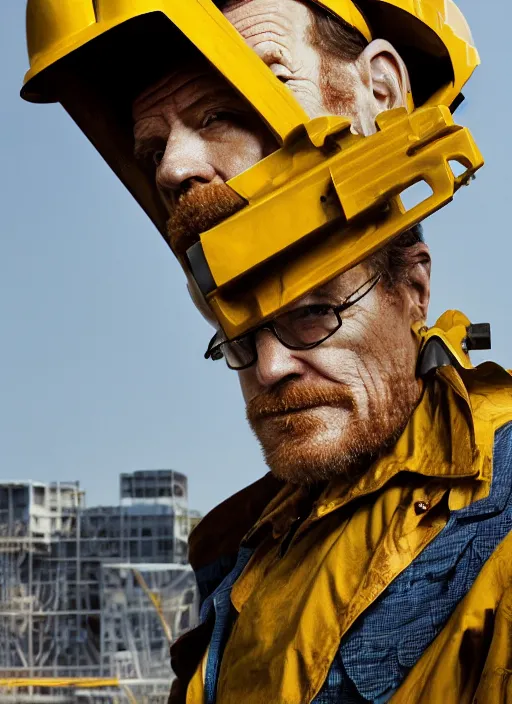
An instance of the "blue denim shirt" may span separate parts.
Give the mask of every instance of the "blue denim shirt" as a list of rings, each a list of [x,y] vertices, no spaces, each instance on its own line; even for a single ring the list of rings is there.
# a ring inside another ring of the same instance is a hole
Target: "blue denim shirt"
[[[457,605],[470,589],[485,562],[512,528],[512,423],[498,431],[495,438],[492,487],[488,497],[453,513],[443,531],[361,616],[342,640],[325,682],[312,704],[383,704],[389,700],[428,646],[440,631]],[[214,704],[218,675],[223,651],[236,614],[230,600],[231,589],[250,559],[252,550],[241,547],[236,564],[212,594],[205,599],[201,611],[201,620],[215,619],[205,675],[205,704]]]
[[[205,599],[202,605],[200,614],[201,622],[214,618],[214,625],[210,643],[204,686],[205,692],[205,704],[209,704],[215,702],[216,688],[222,655],[236,612],[231,603],[231,589],[247,564],[254,550],[242,547],[239,551],[235,566],[210,596]]]

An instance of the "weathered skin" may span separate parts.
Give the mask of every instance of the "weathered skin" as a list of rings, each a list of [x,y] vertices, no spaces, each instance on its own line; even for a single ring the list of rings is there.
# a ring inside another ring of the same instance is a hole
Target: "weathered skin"
[[[269,465],[276,475],[283,479],[302,482],[329,479],[336,474],[365,470],[357,464],[379,450],[405,425],[419,398],[420,387],[415,377],[417,346],[409,328],[413,321],[426,319],[429,297],[429,266],[425,256],[425,246],[417,248],[417,263],[410,268],[410,283],[400,285],[391,295],[380,284],[366,297],[344,313],[342,328],[319,347],[308,351],[295,351],[285,348],[270,332],[263,330],[257,337],[258,358],[255,365],[239,373],[241,385],[252,426],[261,442]],[[318,303],[339,304],[368,278],[368,267],[363,263],[302,300],[299,305]],[[286,399],[291,387],[289,408],[294,409],[303,396],[303,411],[292,410],[253,422],[251,404],[260,406],[263,398],[271,401]],[[340,399],[337,405],[322,405],[322,401],[315,398],[317,394]]]
[[[204,62],[199,61],[197,65],[175,73],[143,93],[135,102],[133,111],[136,152],[154,160],[156,171],[156,180],[165,202],[187,181],[195,179],[205,183],[220,179],[226,181],[244,170],[277,147],[276,142],[242,99]],[[308,38],[313,26],[310,9],[296,0],[243,0],[228,4],[223,12],[247,42],[272,70],[293,92],[310,117],[334,112],[352,117],[354,129],[363,134],[375,132],[375,118],[381,111],[406,104],[409,83],[405,65],[389,42],[378,40],[371,43],[356,62],[325,60]],[[329,95],[321,90],[320,67],[329,72]],[[333,91],[339,98],[337,106],[333,106]]]
[[[407,283],[400,284],[391,293],[380,283],[370,295],[346,312],[341,330],[315,350],[297,352],[286,349],[266,330],[257,334],[258,363],[239,374],[250,421],[261,442],[270,468],[279,476],[293,481],[306,482],[326,478],[342,471],[355,471],[361,459],[390,441],[405,424],[419,398],[420,388],[415,376],[417,345],[411,331],[412,322],[426,320],[429,297],[429,255],[423,244],[415,246]],[[276,141],[243,100],[203,61],[176,72],[138,97],[133,108],[136,152],[154,163],[156,181],[163,199],[171,212],[188,198],[188,207],[207,208],[207,200],[195,196],[234,177],[276,148]],[[409,81],[404,63],[391,44],[382,40],[373,41],[355,61],[342,61],[331,55],[327,57],[312,43],[313,19],[309,8],[297,0],[233,0],[222,9],[227,18],[268,66],[290,88],[311,117],[334,112],[352,117],[353,128],[364,135],[375,131],[375,117],[382,111],[406,104]],[[369,273],[364,263],[324,286],[322,301],[337,304],[361,285]],[[290,410],[263,419],[255,411],[260,401],[286,397],[290,394]],[[339,403],[319,403],[314,397],[324,393],[339,399]],[[297,304],[316,302],[320,293],[316,292]]]
[[[203,183],[224,182],[253,165],[276,148],[276,143],[273,137],[240,96],[232,89],[204,62],[198,61],[195,69],[182,73],[175,73],[143,94],[134,105],[136,154],[141,158],[148,159],[154,163],[157,184],[164,200],[170,207],[174,201],[174,197],[184,183],[193,180]]]
[[[311,118],[333,112],[351,117],[356,131],[362,134],[371,134],[375,129],[375,116],[383,110],[405,104],[409,83],[407,70],[402,60],[393,47],[386,41],[378,40],[370,45],[357,62],[350,62],[337,59],[326,60],[312,44],[311,37],[313,26],[311,9],[296,0],[234,0],[226,5],[223,11],[225,15],[253,50],[294,93],[302,106]],[[337,101],[326,93],[322,74],[328,73],[328,84],[337,97]]]
[[[292,90],[308,114],[313,117],[323,113],[323,99],[320,88],[321,59],[318,52],[311,45],[307,36],[311,25],[311,12],[306,6],[293,0],[285,0],[279,3],[266,0],[243,0],[229,3],[224,10],[225,16],[255,52],[270,68],[274,74]],[[354,69],[347,67],[348,72],[353,73]]]

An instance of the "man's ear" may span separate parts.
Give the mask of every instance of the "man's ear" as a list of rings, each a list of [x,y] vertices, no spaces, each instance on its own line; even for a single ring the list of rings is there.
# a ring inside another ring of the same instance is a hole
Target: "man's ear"
[[[373,94],[375,117],[381,112],[400,107],[407,107],[409,103],[408,96],[411,90],[408,70],[402,58],[393,46],[388,41],[381,39],[376,39],[367,46],[358,59],[362,73],[370,83],[369,88]]]
[[[430,295],[431,259],[428,246],[424,243],[420,242],[407,248],[407,254],[408,272],[406,286],[408,294],[409,303],[411,310],[411,322],[426,321],[427,319]]]

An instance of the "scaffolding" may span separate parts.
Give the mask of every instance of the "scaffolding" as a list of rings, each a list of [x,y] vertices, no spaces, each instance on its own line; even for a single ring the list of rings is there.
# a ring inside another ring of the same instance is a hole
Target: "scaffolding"
[[[169,470],[155,471],[121,476],[121,506],[85,508],[85,496],[77,483],[43,485],[35,482],[8,482],[0,484],[0,702],[61,702],[68,704],[117,702],[121,703],[166,704],[172,676],[169,663],[169,643],[197,621],[197,596],[194,577],[186,561],[186,541],[189,529],[186,476]]]

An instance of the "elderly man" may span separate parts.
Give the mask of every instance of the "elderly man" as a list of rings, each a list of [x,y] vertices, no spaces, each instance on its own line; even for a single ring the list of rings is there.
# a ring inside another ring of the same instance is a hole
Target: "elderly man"
[[[416,322],[426,322],[429,293],[430,258],[418,232],[407,234],[384,251],[310,295],[277,320],[272,329],[252,332],[244,342],[236,342],[237,355],[250,355],[230,365],[246,369],[239,375],[250,421],[264,449],[269,466],[280,479],[309,483],[331,478],[346,470],[351,474],[363,456],[369,456],[398,438],[418,401],[421,389],[415,374],[418,347],[410,328]],[[192,55],[186,70],[175,71],[142,93],[133,105],[136,158],[153,164],[156,182],[169,212],[168,235],[173,251],[183,254],[201,233],[245,205],[225,183],[277,148],[273,135],[204,59]],[[332,113],[351,116],[356,130],[369,134],[375,130],[375,118],[381,111],[406,105],[409,81],[405,64],[390,43],[379,39],[364,48],[365,38],[295,0],[283,0],[277,8],[264,0],[226,4],[225,15],[277,76],[286,80],[310,117]],[[313,351],[289,350],[284,328],[302,328],[309,337],[322,327],[321,337],[332,337]],[[211,349],[225,350],[229,360],[233,346],[228,343]],[[339,347],[339,354],[323,359],[328,350]],[[343,333],[334,334],[343,319]],[[309,410],[296,416],[288,413]]]
[[[455,618],[442,630],[489,556],[509,530],[510,514],[505,510],[493,533],[476,529],[491,504],[471,505],[479,481],[467,482],[475,470],[472,447],[452,432],[465,415],[459,408],[449,430],[435,411],[454,402],[448,381],[439,379],[428,387],[417,377],[418,337],[412,332],[425,325],[429,299],[430,258],[417,230],[402,236],[376,255],[308,295],[279,316],[233,342],[212,340],[208,356],[224,356],[230,367],[238,370],[249,419],[274,477],[252,487],[208,516],[193,537],[191,559],[207,576],[202,614],[205,643],[194,650],[203,660],[188,689],[187,702],[318,702],[387,701],[396,693],[396,701],[460,701],[473,696],[486,652],[484,621],[472,636],[479,642],[469,658],[464,651],[467,634]],[[168,234],[173,251],[184,253],[203,232],[244,206],[224,183],[276,149],[272,136],[239,96],[199,58],[142,92],[133,105],[136,156],[153,162],[156,182],[169,213]],[[224,14],[271,70],[290,87],[310,117],[326,114],[348,115],[356,132],[372,134],[379,112],[406,105],[410,83],[405,63],[390,43],[379,39],[368,44],[359,33],[294,0],[284,0],[277,6],[265,0],[225,3]],[[431,651],[438,652],[456,637],[460,642],[456,660],[433,664]],[[459,516],[474,515],[451,527],[450,492],[462,492]],[[187,680],[179,660],[193,653],[192,634],[176,647],[176,670]],[[467,547],[479,531],[482,548],[472,551]],[[510,430],[504,429],[499,442],[510,448]],[[235,567],[229,572],[225,559],[238,553]]]
[[[172,646],[172,663],[177,675],[169,701],[191,704],[382,702],[415,703],[506,702],[512,668],[510,616],[512,605],[509,532],[511,525],[512,380],[495,364],[473,370],[466,355],[476,333],[461,313],[446,313],[432,331],[426,327],[430,280],[430,257],[419,227],[414,227],[323,281],[233,338],[215,319],[208,298],[186,263],[203,234],[245,209],[248,200],[226,183],[278,151],[282,141],[235,87],[236,76],[228,83],[202,52],[188,45],[180,48],[180,59],[137,89],[132,111],[136,163],[163,203],[166,239],[185,266],[196,304],[218,329],[205,354],[238,371],[249,422],[262,447],[271,473],[217,508],[205,518],[191,536],[190,553],[202,598],[201,624]],[[353,135],[373,135],[381,112],[412,107],[412,97],[418,98],[416,62],[406,61],[388,39],[373,38],[358,8],[347,0],[351,22],[328,14],[317,5],[291,0],[229,0],[215,3],[250,48],[292,92],[307,118],[335,115],[349,118]],[[84,124],[69,93],[61,99],[80,124]],[[126,184],[132,178],[121,161],[116,167]],[[149,212],[157,211],[145,195],[139,198]],[[288,260],[274,263],[273,273],[288,266]]]

